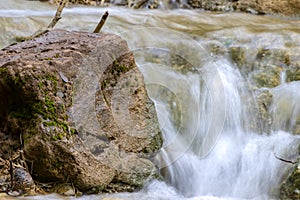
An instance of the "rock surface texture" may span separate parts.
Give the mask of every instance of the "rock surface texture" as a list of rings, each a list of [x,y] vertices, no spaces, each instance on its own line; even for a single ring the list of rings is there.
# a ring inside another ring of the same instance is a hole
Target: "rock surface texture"
[[[203,8],[207,10],[220,11],[242,11],[249,12],[255,14],[280,14],[292,16],[295,15],[299,15],[300,9],[300,4],[299,0],[188,0],[189,5],[194,8]]]
[[[0,176],[4,181],[9,182],[9,177],[7,173],[9,169],[7,160],[14,156],[14,162],[24,166],[30,173],[33,179],[40,182],[72,183],[78,190],[95,193],[101,191],[131,191],[143,185],[146,180],[157,177],[157,169],[150,159],[160,148],[162,144],[162,139],[157,120],[154,105],[147,95],[142,76],[136,65],[132,54],[129,50],[126,42],[116,35],[104,34],[94,34],[56,30],[29,41],[12,45],[0,51],[0,138],[3,144],[0,148]],[[3,184],[3,189],[7,189],[12,186]]]

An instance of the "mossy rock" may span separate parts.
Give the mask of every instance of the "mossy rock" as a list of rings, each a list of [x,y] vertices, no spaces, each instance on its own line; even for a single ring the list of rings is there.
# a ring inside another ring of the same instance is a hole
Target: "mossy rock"
[[[265,66],[264,69],[257,71],[252,74],[252,78],[254,82],[255,85],[260,88],[263,87],[272,88],[277,86],[280,84],[281,74],[283,69],[281,67],[273,66]]]
[[[300,165],[299,163],[295,165],[292,172],[286,181],[281,185],[280,190],[280,199],[300,199]]]
[[[245,65],[246,61],[245,60],[245,49],[241,47],[231,47],[230,50],[231,59],[237,64],[237,66],[241,67],[241,66]]]
[[[293,67],[287,70],[286,72],[286,76],[287,82],[298,81],[300,81],[300,68],[299,66],[297,67]]]
[[[271,49],[265,48],[260,48],[262,49],[258,49],[258,51],[256,55],[256,60],[258,60],[262,68],[269,65],[283,66],[287,67],[291,65],[291,61],[290,54],[289,50],[278,48],[269,48]]]

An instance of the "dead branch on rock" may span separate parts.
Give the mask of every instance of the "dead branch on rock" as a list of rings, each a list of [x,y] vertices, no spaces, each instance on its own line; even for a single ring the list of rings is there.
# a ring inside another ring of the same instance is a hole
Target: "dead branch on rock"
[[[102,16],[101,19],[98,24],[93,33],[99,33],[105,22],[109,14],[107,10]]]
[[[49,29],[53,29],[56,24],[61,18],[61,14],[67,2],[67,0],[61,0],[61,1],[58,7],[55,15],[51,22],[48,26],[47,28]]]
[[[274,151],[274,154],[275,158],[283,162],[289,163],[292,164],[296,164],[297,162],[296,161],[292,161],[281,158],[276,155]]]
[[[32,39],[41,35],[53,29],[54,27],[61,18],[61,14],[68,0],[61,0],[56,12],[55,16],[54,17],[50,23],[47,27],[46,29],[42,30],[39,31],[32,35],[30,39]]]
[[[61,14],[68,0],[61,0],[56,12],[55,16],[54,17],[50,23],[47,27],[46,29],[39,30],[32,35],[28,37],[16,37],[17,42],[22,41],[30,40],[43,34],[53,29],[54,27],[61,18]]]

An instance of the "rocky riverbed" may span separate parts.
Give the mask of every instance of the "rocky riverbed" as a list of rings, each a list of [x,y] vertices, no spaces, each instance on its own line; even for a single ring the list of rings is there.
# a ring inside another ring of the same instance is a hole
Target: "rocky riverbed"
[[[300,4],[298,0],[266,0],[262,1],[252,0],[189,0],[185,1],[181,0],[177,1],[150,0],[99,0],[69,0],[69,4],[78,4],[100,6],[107,6],[111,5],[124,6],[131,7],[136,9],[141,8],[157,9],[158,8],[173,8],[196,9],[202,9],[212,11],[232,12],[233,11],[242,12],[246,12],[254,14],[277,14],[291,16],[299,16],[300,10]],[[58,4],[60,0],[50,0],[49,2],[53,4]]]

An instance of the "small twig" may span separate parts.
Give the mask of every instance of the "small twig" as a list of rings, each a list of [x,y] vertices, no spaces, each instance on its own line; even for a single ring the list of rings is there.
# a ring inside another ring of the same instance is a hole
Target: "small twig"
[[[25,169],[29,171],[29,169],[26,162],[26,158],[25,158],[23,150],[20,150],[19,154],[20,152],[20,162],[21,166],[25,168]]]
[[[292,164],[296,164],[297,162],[296,161],[292,161],[281,158],[277,156],[276,155],[274,151],[274,154],[275,158],[283,162],[289,163]]]
[[[34,161],[28,161],[31,162],[30,174],[33,174],[33,169]]]
[[[65,183],[68,183],[69,181],[69,173],[67,173],[67,178]]]
[[[19,152],[21,165],[27,170],[29,170],[27,165],[23,150],[23,135],[24,134],[20,133],[20,139],[19,137],[20,141],[20,148]]]
[[[20,168],[25,169],[24,166],[20,165],[22,164],[16,163],[18,164],[13,163],[13,167],[16,168]]]
[[[9,173],[10,171],[10,176],[11,182],[10,191],[13,191],[14,184],[13,175],[13,165],[12,160],[9,161],[10,165],[10,168]]]
[[[64,8],[67,2],[67,0],[61,0],[61,1],[58,8],[57,9],[56,13],[50,24],[49,24],[47,28],[50,29],[52,29],[61,18],[61,15],[62,11]]]
[[[20,157],[20,156],[17,151],[14,155],[11,155],[11,160],[14,161]]]
[[[105,22],[109,14],[107,10],[102,16],[101,19],[98,24],[93,33],[99,33]]]
[[[61,0],[56,12],[55,16],[54,17],[50,23],[47,27],[46,29],[39,30],[32,35],[28,37],[17,37],[16,39],[17,41],[21,41],[30,40],[39,36],[49,31],[54,28],[54,27],[61,18],[61,14],[68,0]]]
[[[6,164],[6,161],[0,157],[0,166],[2,166]]]

